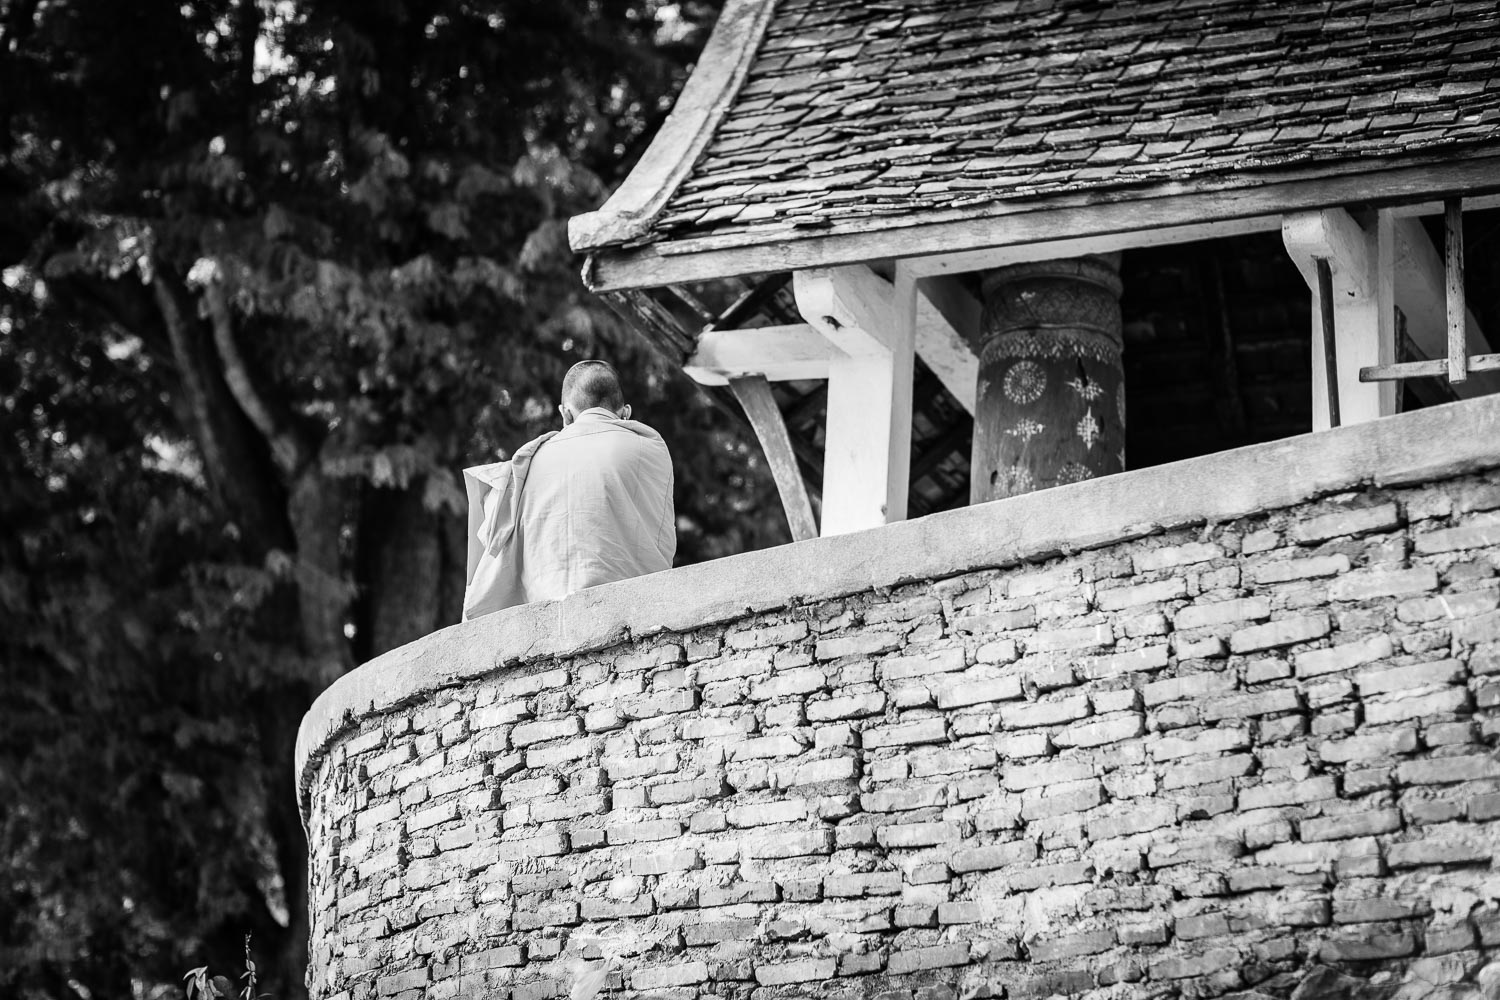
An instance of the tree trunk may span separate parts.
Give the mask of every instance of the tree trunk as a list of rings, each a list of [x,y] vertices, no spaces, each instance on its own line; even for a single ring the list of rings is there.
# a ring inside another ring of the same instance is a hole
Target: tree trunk
[[[465,551],[462,521],[451,513],[426,509],[421,482],[403,490],[370,489],[366,494],[359,531],[361,598],[359,608],[356,652],[362,662],[457,621],[461,612]]]

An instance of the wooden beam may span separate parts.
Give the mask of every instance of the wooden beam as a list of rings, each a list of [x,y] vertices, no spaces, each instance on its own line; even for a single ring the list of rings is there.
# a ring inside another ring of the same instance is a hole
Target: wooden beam
[[[807,319],[834,342],[852,347],[848,357],[830,363],[823,485],[822,534],[826,536],[870,528],[905,519],[909,476],[916,313],[916,282],[908,269],[898,267],[894,286],[865,268],[849,268],[830,273],[795,276],[797,300]]]
[[[1391,219],[1387,213],[1378,213],[1372,231],[1367,232],[1342,208],[1286,216],[1282,227],[1283,243],[1314,296],[1312,347],[1313,424],[1315,431],[1331,427],[1330,370],[1325,363],[1330,353],[1338,358],[1336,395],[1342,424],[1352,424],[1395,413],[1396,395],[1393,386],[1362,383],[1357,376],[1361,367],[1394,363],[1394,309],[1389,307],[1390,292],[1381,285],[1389,283],[1392,264]],[[1323,310],[1319,306],[1318,260],[1327,260],[1331,282],[1336,344],[1327,345]]]
[[[760,374],[729,378],[729,385],[746,413],[764,452],[784,508],[793,540],[801,541],[817,537],[817,527],[812,508],[785,423],[766,378]]]
[[[1420,221],[1412,217],[1396,217],[1394,227],[1395,247],[1394,298],[1406,321],[1406,332],[1419,358],[1445,358],[1448,352],[1448,330],[1445,269],[1443,258]],[[1470,378],[1450,386],[1457,398],[1470,398],[1500,391],[1500,375],[1470,369]],[[1464,328],[1467,353],[1472,356],[1491,352],[1492,346],[1474,313],[1466,308]]]
[[[1446,376],[1449,370],[1447,358],[1361,368],[1360,379],[1368,382],[1396,380],[1405,378]],[[1500,372],[1500,354],[1469,355],[1468,370],[1472,373]]]
[[[1462,201],[1458,197],[1445,201],[1445,283],[1448,377],[1450,382],[1456,384],[1464,382],[1468,377],[1468,357],[1465,326],[1467,309],[1465,300]]]
[[[737,375],[758,374],[771,381],[828,378],[830,362],[848,356],[808,323],[788,326],[766,327],[735,330],[710,330],[699,337],[696,351],[683,364],[684,372],[698,383],[705,385],[726,385]]]
[[[980,303],[956,277],[939,276],[917,281],[916,352],[959,403],[972,415],[976,406],[979,359],[975,346],[979,337],[982,309]]]
[[[893,284],[871,269],[861,266],[800,272],[793,278],[796,298],[804,317],[851,356],[880,352],[887,349],[882,339],[895,305]],[[975,407],[979,361],[973,346],[979,332],[981,305],[956,278],[942,277],[919,282],[916,303],[916,352],[971,415]]]
[[[915,212],[897,224],[883,216],[859,223],[840,223],[836,232],[820,235],[814,230],[743,231],[691,240],[657,242],[629,249],[608,248],[594,255],[585,276],[593,290],[642,287],[787,270],[800,270],[876,261],[930,257],[992,248],[1027,248],[1020,260],[1052,259],[1099,251],[1068,246],[1068,241],[1111,237],[1113,249],[1149,245],[1153,234],[1175,230],[1181,239],[1206,239],[1260,229],[1273,231],[1282,215],[1346,203],[1378,207],[1427,202],[1460,192],[1468,199],[1500,193],[1500,156],[1448,154],[1441,160],[1306,166],[1269,176],[1232,171],[1220,179],[1197,178],[1115,191],[1090,191],[1044,198],[1005,198],[1002,191],[994,204],[952,210]],[[997,265],[965,263],[924,273],[945,273]]]

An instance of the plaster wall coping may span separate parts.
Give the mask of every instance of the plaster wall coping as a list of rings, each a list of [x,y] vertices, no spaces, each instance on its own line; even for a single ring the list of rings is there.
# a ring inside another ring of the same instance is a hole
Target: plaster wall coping
[[[513,664],[575,655],[660,633],[687,631],[764,612],[920,580],[949,577],[980,569],[1001,568],[1123,542],[1177,527],[1231,520],[1366,486],[1391,486],[1439,480],[1500,466],[1500,394],[1091,480],[852,533],[760,550],[586,590],[559,601],[530,604],[453,625],[382,655],[343,676],[321,693],[301,723],[295,752],[300,804],[305,818],[314,770],[331,743],[364,717],[415,702]]]

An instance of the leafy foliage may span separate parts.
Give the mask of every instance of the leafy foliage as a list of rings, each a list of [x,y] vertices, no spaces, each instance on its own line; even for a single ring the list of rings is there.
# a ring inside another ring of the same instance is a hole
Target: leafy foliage
[[[267,950],[261,980],[278,998],[298,995],[305,944],[304,855],[289,766],[296,725],[317,689],[356,663],[456,619],[464,558],[457,468],[503,455],[556,422],[555,388],[572,361],[605,356],[625,371],[635,413],[663,431],[677,462],[681,562],[785,541],[778,505],[754,445],[582,289],[565,237],[565,218],[597,206],[653,132],[713,19],[714,4],[641,0],[209,0],[132,4],[0,0],[0,522],[0,651],[0,669],[0,993],[26,998],[177,995],[182,968],[231,966],[247,931]]]

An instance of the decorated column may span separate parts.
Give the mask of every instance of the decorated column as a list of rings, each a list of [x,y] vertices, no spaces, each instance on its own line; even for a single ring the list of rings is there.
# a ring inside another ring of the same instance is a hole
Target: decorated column
[[[1125,415],[1118,253],[1007,266],[986,274],[982,280],[983,314],[971,484],[971,503],[978,503],[1124,471]]]

